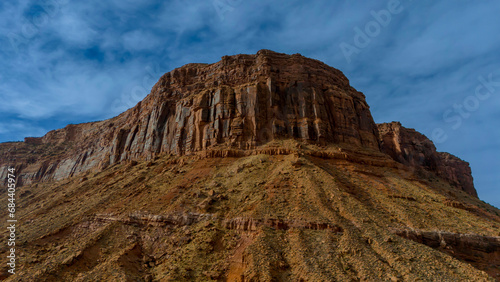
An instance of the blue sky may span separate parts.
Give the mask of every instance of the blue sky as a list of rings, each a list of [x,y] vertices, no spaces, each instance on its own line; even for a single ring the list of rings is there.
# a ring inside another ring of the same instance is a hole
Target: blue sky
[[[271,1],[214,0],[202,1],[145,1],[119,0],[99,1],[44,0],[40,1],[1,1],[0,6],[0,141],[22,140],[26,136],[41,136],[50,130],[63,127],[67,124],[107,119],[129,108],[146,96],[161,74],[184,64],[194,62],[214,63],[222,56],[268,49],[292,54],[297,53],[320,60],[344,72],[353,86],[366,95],[376,122],[401,121],[404,126],[414,128],[431,138],[439,150],[452,153],[470,162],[480,198],[500,208],[500,132],[498,128],[500,116],[500,38],[498,34],[500,2],[492,0],[415,1],[407,0],[362,1]]]

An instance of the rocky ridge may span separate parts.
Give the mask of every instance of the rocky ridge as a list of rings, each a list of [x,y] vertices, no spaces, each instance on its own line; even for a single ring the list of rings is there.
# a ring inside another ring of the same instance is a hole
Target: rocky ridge
[[[378,124],[381,148],[381,151],[389,155],[395,160],[417,171],[430,171],[445,179],[451,184],[464,191],[472,195],[477,197],[477,193],[474,187],[471,169],[468,163],[448,153],[442,152],[437,152],[433,142],[424,135],[412,129],[403,127],[399,122]]]

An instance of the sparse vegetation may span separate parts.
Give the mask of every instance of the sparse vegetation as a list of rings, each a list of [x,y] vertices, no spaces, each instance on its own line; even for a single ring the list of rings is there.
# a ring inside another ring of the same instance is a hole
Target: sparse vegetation
[[[318,150],[302,143],[301,154],[276,155],[260,154],[237,158],[212,158],[161,156],[153,161],[138,162],[132,166],[127,163],[118,164],[99,172],[89,173],[58,182],[44,182],[20,188],[20,233],[22,237],[21,248],[26,258],[20,266],[18,278],[40,281],[73,281],[134,279],[140,281],[210,281],[231,280],[293,281],[362,280],[398,280],[413,281],[424,278],[443,281],[464,279],[489,280],[485,273],[447,254],[393,235],[389,228],[409,228],[498,236],[500,232],[498,211],[481,201],[455,189],[437,178],[434,182],[417,181],[410,175],[406,178],[390,167],[367,165],[341,159],[320,158],[306,154],[307,150]],[[250,218],[258,220],[278,219],[289,222],[316,222],[339,226],[341,231],[307,229],[298,227],[275,227],[263,225],[245,231],[229,228],[223,224],[225,219]],[[210,214],[212,219],[181,225],[165,222],[131,222],[122,219],[139,212],[155,215],[182,214]],[[479,265],[491,273],[498,273],[498,266],[493,263]],[[99,213],[121,220],[108,221],[95,218]],[[297,143],[282,141],[284,148],[297,148]],[[339,151],[338,146],[321,150]],[[468,207],[454,204],[450,199]]]

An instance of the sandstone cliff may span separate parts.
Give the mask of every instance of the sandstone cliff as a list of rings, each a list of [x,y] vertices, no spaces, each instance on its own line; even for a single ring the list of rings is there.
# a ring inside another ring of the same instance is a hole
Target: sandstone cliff
[[[378,124],[382,152],[390,155],[393,159],[414,169],[418,170],[423,169],[432,172],[445,179],[451,184],[468,193],[477,197],[477,193],[473,184],[473,180],[470,167],[468,163],[448,153],[441,152],[437,152],[433,142],[424,135],[412,129],[405,128],[398,122]]]
[[[135,106],[117,117],[104,121],[68,126],[62,129],[49,132],[43,138],[27,138],[24,143],[11,145],[3,144],[1,148],[0,176],[4,176],[8,165],[15,165],[22,173],[20,179],[25,183],[39,180],[60,179],[88,170],[101,168],[125,160],[150,159],[161,152],[181,155],[211,148],[220,145],[241,149],[250,149],[276,139],[293,138],[320,144],[335,143],[347,143],[378,150],[378,133],[364,96],[349,85],[349,81],[341,72],[318,61],[306,58],[300,55],[287,55],[261,49],[256,55],[244,55],[226,56],[214,64],[189,64],[163,75],[146,98]],[[44,145],[52,150],[50,156],[42,156]],[[25,153],[29,153],[30,162]]]
[[[123,161],[144,159],[149,160],[162,153],[180,155],[222,147],[244,150],[253,149],[274,140],[295,139],[314,144],[347,144],[374,151],[382,150],[398,162],[413,168],[422,168],[437,174],[471,195],[477,195],[468,164],[449,154],[437,152],[431,141],[416,131],[402,127],[399,123],[375,125],[364,95],[351,87],[347,78],[338,70],[318,61],[298,55],[288,55],[261,49],[256,55],[224,56],[221,61],[213,64],[188,64],[163,75],[155,85],[148,96],[134,107],[114,118],[104,121],[73,125],[69,125],[62,129],[52,131],[40,138],[26,138],[25,142],[0,144],[0,177],[5,178],[8,166],[15,166],[19,173],[19,185],[52,179],[59,180],[87,171],[98,170]]]

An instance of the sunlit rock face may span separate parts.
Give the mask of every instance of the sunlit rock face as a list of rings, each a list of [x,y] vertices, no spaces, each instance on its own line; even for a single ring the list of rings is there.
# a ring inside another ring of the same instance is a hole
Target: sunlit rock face
[[[297,55],[287,55],[263,50],[254,55],[239,55],[223,58],[220,62],[210,65],[191,64],[165,74],[154,87],[151,93],[142,103],[132,110],[131,116],[138,117],[121,129],[116,136],[113,147],[112,162],[143,154],[167,152],[179,154],[202,150],[218,144],[222,144],[242,149],[250,149],[274,139],[296,138],[310,142],[326,143],[331,142],[339,143],[344,142],[378,149],[377,128],[371,115],[363,94],[351,87],[347,79],[341,72],[320,62]]]

